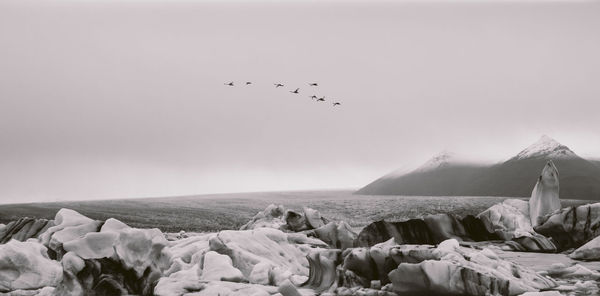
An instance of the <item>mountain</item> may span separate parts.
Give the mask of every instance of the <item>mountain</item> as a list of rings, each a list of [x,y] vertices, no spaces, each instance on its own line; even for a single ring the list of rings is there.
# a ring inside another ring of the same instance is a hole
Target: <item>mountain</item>
[[[443,152],[435,156],[414,171],[425,172],[443,168],[460,163],[462,162],[457,159],[455,154],[447,151],[443,151]]]
[[[391,173],[379,179],[356,192],[359,194],[382,195],[421,195],[428,196],[461,195],[463,184],[467,183],[477,175],[477,173],[485,167],[479,165],[460,160],[453,153],[444,152],[434,157],[418,168],[408,173],[404,174]]]
[[[512,161],[536,158],[553,159],[564,159],[577,158],[578,156],[571,150],[566,146],[561,144],[555,140],[551,138],[544,134],[538,141],[526,148],[520,152],[514,157],[508,161]]]
[[[434,196],[490,196],[529,197],[542,168],[548,160],[552,160],[558,169],[560,178],[560,194],[561,198],[600,200],[600,161],[583,159],[566,146],[547,136],[542,136],[539,140],[506,161],[491,165],[470,163],[456,159],[449,153],[443,153],[434,157],[422,166],[406,174],[390,174],[376,180],[357,191],[356,194],[375,195],[411,195]]]

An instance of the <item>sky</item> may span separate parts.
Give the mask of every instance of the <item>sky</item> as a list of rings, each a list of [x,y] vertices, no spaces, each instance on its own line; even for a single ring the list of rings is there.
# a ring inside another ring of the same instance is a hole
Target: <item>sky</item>
[[[600,158],[600,2],[594,1],[357,1],[203,1],[199,0],[59,1],[4,0],[0,4],[0,203],[187,195],[209,193],[344,188],[358,188],[387,173],[400,168],[414,168],[444,149],[483,161],[501,161],[511,157],[546,133],[582,156]],[[309,95],[326,96],[326,102],[313,102]],[[272,83],[284,83],[285,87],[276,89]],[[308,82],[319,82],[319,87],[309,87]],[[234,80],[235,88],[223,85]],[[300,95],[288,92],[299,87]],[[343,103],[333,108],[331,101]]]

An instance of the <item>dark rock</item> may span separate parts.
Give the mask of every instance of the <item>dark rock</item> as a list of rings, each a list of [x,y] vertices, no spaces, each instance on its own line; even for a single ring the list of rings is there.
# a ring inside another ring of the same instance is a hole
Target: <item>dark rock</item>
[[[63,271],[63,279],[61,283],[56,288],[53,295],[69,296],[73,296],[86,295],[80,282],[77,277],[68,271]]]
[[[379,282],[379,285],[385,285],[391,282],[390,281],[388,276],[389,272],[396,268],[398,264],[390,254],[390,252],[395,246],[391,240],[385,243],[374,246],[369,250],[369,254],[376,268],[376,272],[375,276]]]
[[[147,268],[141,277],[138,278],[135,271],[124,269],[119,262],[109,258],[104,258],[100,259],[89,259],[85,260],[85,267],[77,275],[73,275],[69,272],[65,272],[63,282],[56,288],[59,295],[79,295],[102,296],[135,295],[153,295],[153,289],[161,275],[159,271],[152,267]],[[82,291],[83,294],[73,293],[77,291]]]
[[[309,278],[303,285],[304,287],[308,287],[315,290],[316,293],[321,293],[329,289],[338,285],[337,267],[342,261],[341,257],[342,251],[333,249],[335,250],[329,250],[317,252],[313,252],[307,256],[309,263]]]
[[[351,271],[354,278],[353,281],[359,281],[363,287],[369,287],[373,281],[379,282],[382,286],[391,282],[387,274],[396,268],[400,262],[391,254],[397,254],[394,250],[398,246],[391,240],[383,244],[379,244],[370,248],[356,248],[348,250],[344,253],[343,270]]]
[[[343,268],[351,271],[358,277],[363,284],[363,287],[369,287],[372,280],[379,280],[379,273],[378,268],[376,263],[371,256],[369,248],[355,248],[344,254],[345,255],[344,259]]]
[[[547,237],[551,237],[557,248],[560,252],[572,248],[577,248],[600,235],[600,203],[584,205],[564,208],[546,216],[540,225],[534,228],[536,232]]]
[[[287,228],[292,231],[297,232],[309,229],[305,217],[303,213],[299,213],[295,211],[291,210],[287,210],[285,214],[285,220]]]
[[[511,247],[516,251],[527,252],[553,253],[559,252],[557,246],[553,243],[552,239],[547,238],[541,235],[537,235],[533,234],[535,235],[514,238],[510,241],[504,242]]]
[[[52,220],[43,219],[39,219],[29,218],[25,217],[9,223],[0,232],[0,243],[3,244],[13,239],[24,241],[30,238],[36,238],[48,228],[55,225]]]
[[[485,225],[482,220],[472,215],[466,215],[461,221],[462,224],[466,232],[470,235],[472,240],[477,241],[484,241],[492,239],[499,239],[496,236],[491,234],[487,229]]]
[[[426,260],[437,260],[440,258],[433,253],[434,246],[428,245],[420,245],[414,246],[398,246],[390,249],[389,254],[396,264],[409,263],[418,263],[422,262]]]
[[[453,280],[440,284],[432,284],[436,279],[431,276],[429,270],[424,270],[423,264],[417,264],[403,263],[398,266],[398,268],[390,273],[393,283],[393,291],[400,293],[408,293],[412,295],[423,293],[430,293],[424,295],[470,295],[474,296],[485,295],[511,295],[509,292],[509,281],[499,278],[495,278],[478,272],[472,269],[463,267],[455,267],[454,273],[459,280],[455,282],[456,278],[450,278]]]
[[[392,237],[399,244],[407,244],[430,243],[433,241],[428,227],[422,219],[413,219],[402,222],[388,222],[383,220],[374,222],[362,229],[354,243],[355,247],[369,247],[388,240]]]
[[[400,222],[394,222],[378,221],[370,224],[364,228],[359,234],[354,245],[357,247],[369,247],[393,238],[397,244],[437,244],[447,239],[455,238],[460,241],[478,241],[497,240],[500,238],[494,233],[488,232],[481,220],[471,215],[461,219],[449,214],[426,215],[423,219],[412,219]]]

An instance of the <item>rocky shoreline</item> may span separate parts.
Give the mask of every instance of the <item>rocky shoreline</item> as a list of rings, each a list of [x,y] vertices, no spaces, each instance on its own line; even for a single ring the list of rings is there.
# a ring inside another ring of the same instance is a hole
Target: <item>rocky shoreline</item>
[[[600,261],[600,203],[562,208],[551,184],[559,175],[551,163],[543,171],[529,202],[510,198],[476,215],[457,217],[450,214],[438,214],[399,222],[375,221],[357,233],[344,221],[331,221],[310,207],[297,211],[286,209],[281,205],[270,205],[237,230],[227,230],[211,233],[164,233],[157,229],[133,228],[115,219],[100,221],[91,219],[69,209],[60,209],[53,220],[25,218],[0,226],[0,295],[216,295],[223,296],[374,295],[595,295],[599,293]]]

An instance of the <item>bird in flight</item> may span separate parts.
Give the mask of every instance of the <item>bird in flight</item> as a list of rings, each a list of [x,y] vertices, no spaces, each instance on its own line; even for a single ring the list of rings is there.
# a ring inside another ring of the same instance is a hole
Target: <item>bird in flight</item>
[[[280,83],[275,83],[277,84],[274,84],[276,88],[281,87],[285,86],[284,85]]]
[[[313,96],[308,96],[312,99],[315,99],[315,101],[318,97],[315,95],[311,95]]]
[[[342,104],[339,102],[334,102],[333,104],[334,108],[336,106],[338,106]]]
[[[318,83],[309,83],[310,86],[318,86]]]
[[[299,88],[295,89],[294,91],[290,91],[290,93],[298,94],[299,92]]]
[[[233,82],[225,83],[225,85],[230,86],[234,86],[234,82],[232,81]]]
[[[248,82],[250,81],[246,82],[246,85],[251,85],[252,83],[253,82]]]
[[[325,97],[320,97],[322,98],[318,98],[316,101],[318,102],[323,101],[325,101]]]

